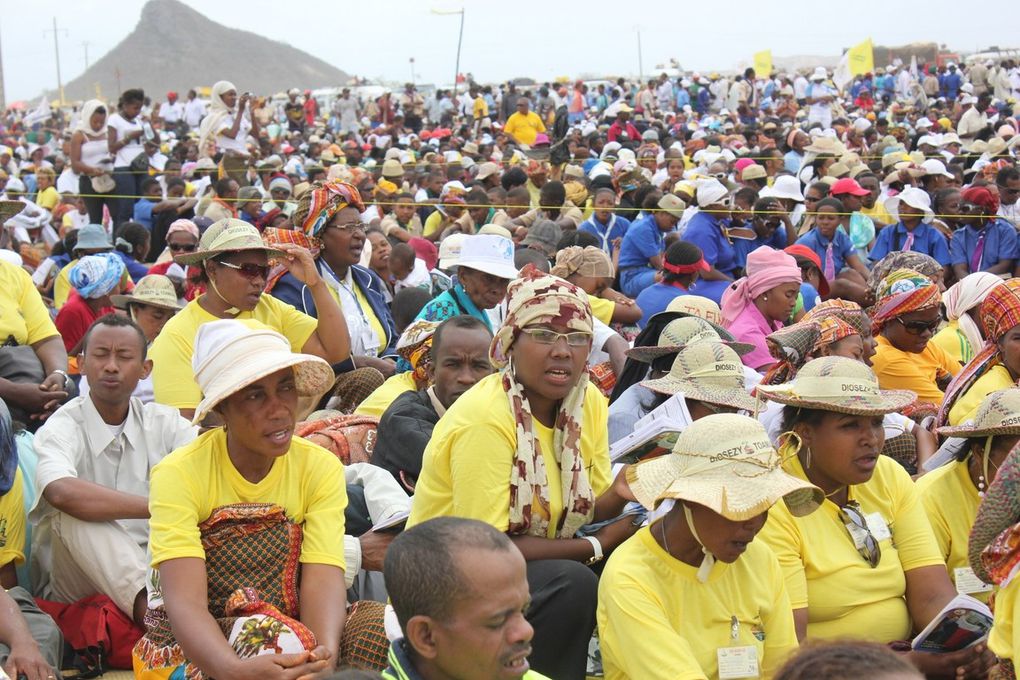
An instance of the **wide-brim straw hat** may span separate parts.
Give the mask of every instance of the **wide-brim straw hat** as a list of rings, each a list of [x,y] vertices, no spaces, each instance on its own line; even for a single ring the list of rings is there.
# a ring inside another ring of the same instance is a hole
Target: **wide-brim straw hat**
[[[743,366],[739,357],[731,348],[718,342],[707,342],[703,341],[683,347],[679,352],[668,374],[661,378],[641,382],[641,385],[658,393],[671,395],[681,393],[687,398],[749,411],[754,411],[756,401],[745,388]]]
[[[231,218],[224,218],[211,224],[202,236],[198,249],[194,252],[175,256],[174,261],[182,265],[193,265],[226,253],[249,251],[264,251],[268,257],[284,257],[284,252],[266,245],[256,227],[242,220]]]
[[[311,411],[326,392],[333,386],[335,378],[333,369],[324,359],[312,355],[292,352],[289,341],[282,335],[257,322],[226,319],[206,323],[199,327],[195,342],[192,362],[195,378],[204,396],[196,409],[192,423],[199,424],[213,408],[225,399],[261,379],[285,368],[293,368],[299,397],[298,420]]]
[[[733,336],[723,326],[721,307],[714,300],[698,295],[681,295],[672,299],[668,304],[665,310],[652,316],[650,320],[664,319],[668,316],[670,320],[684,316],[693,316],[704,319],[710,323],[724,339],[732,340]]]
[[[1020,388],[1010,388],[997,391],[987,395],[980,405],[972,421],[962,425],[941,427],[937,429],[938,434],[943,436],[968,438],[1007,435],[1020,436]]]
[[[173,283],[165,275],[151,274],[143,277],[139,280],[130,294],[120,294],[111,296],[113,306],[119,309],[126,309],[129,303],[141,304],[177,311],[183,308],[179,303]]]
[[[917,394],[907,390],[880,390],[876,376],[869,367],[862,362],[843,357],[829,356],[811,360],[802,367],[793,381],[773,386],[759,385],[755,388],[758,395],[775,402],[810,409],[864,416],[877,416],[899,411],[917,400]]]
[[[636,347],[626,351],[627,356],[639,362],[648,363],[660,357],[677,353],[689,345],[702,342],[718,342],[728,345],[739,355],[747,354],[754,349],[753,345],[734,341],[728,331],[725,339],[713,324],[697,316],[683,316],[669,322],[660,333],[657,344],[653,346]]]
[[[0,200],[0,225],[21,212],[25,206],[23,202],[15,200]]]
[[[651,510],[663,499],[673,499],[701,505],[732,521],[744,521],[763,514],[782,498],[793,516],[804,516],[818,508],[824,500],[823,492],[808,482],[790,475],[782,469],[779,455],[773,446],[764,427],[756,419],[736,414],[715,414],[697,420],[681,433],[671,453],[630,467],[627,472],[627,478],[636,500]]]

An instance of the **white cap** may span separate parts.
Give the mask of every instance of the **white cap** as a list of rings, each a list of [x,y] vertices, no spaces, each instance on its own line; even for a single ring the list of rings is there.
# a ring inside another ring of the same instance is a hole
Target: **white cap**
[[[899,221],[899,206],[901,202],[906,204],[916,209],[923,210],[924,214],[922,221],[929,224],[934,218],[934,214],[931,208],[930,198],[927,192],[915,187],[907,187],[897,195],[886,200],[885,205],[887,210],[893,218]]]
[[[955,176],[948,172],[944,163],[936,159],[927,159],[921,164],[921,168],[925,170],[926,176],[931,176],[940,175],[951,179]]]
[[[457,263],[457,267],[465,267],[483,272],[504,279],[513,279],[517,277],[518,271],[514,265],[514,243],[501,235],[468,235],[462,242],[459,259]]]
[[[439,258],[438,264],[440,269],[449,269],[456,266],[459,262],[463,241],[467,238],[467,234],[459,233],[455,233],[449,235],[441,241],[438,254]]]
[[[698,183],[696,189],[696,194],[698,206],[702,208],[718,203],[729,193],[725,186],[715,178],[703,180]]]
[[[791,199],[798,202],[803,202],[804,198],[800,188],[800,182],[796,177],[789,175],[782,175],[775,178],[773,186],[762,189],[759,195],[761,198],[767,197],[785,199]]]

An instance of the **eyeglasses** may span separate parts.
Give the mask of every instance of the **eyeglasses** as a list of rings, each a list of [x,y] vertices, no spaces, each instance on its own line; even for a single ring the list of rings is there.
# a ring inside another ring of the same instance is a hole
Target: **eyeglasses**
[[[168,248],[172,251],[194,252],[198,247],[194,244],[168,244]]]
[[[856,501],[849,501],[846,506],[839,508],[839,516],[849,532],[860,555],[869,563],[872,568],[876,568],[880,562],[881,556],[880,546],[869,528],[859,505]]]
[[[328,228],[334,228],[343,231],[352,231],[357,229],[364,231],[365,225],[359,221],[354,222],[350,222],[342,224],[336,225],[331,224],[326,226]]]
[[[566,339],[567,345],[571,347],[586,347],[591,340],[592,334],[585,332],[578,332],[560,333],[550,330],[542,328],[525,328],[521,331],[526,334],[534,341],[539,344],[548,345],[554,345],[561,337]]]
[[[999,189],[1000,193],[1006,193],[1011,195],[1014,194],[1020,194],[1020,187],[1016,188],[1011,188],[1006,185],[997,182],[997,186]]]
[[[929,322],[921,321],[902,321],[904,320],[896,316],[895,320],[899,322],[909,334],[918,336],[922,335],[926,332],[934,333],[942,321],[937,319]]]
[[[239,265],[224,261],[216,261],[221,265],[238,271],[241,275],[250,280],[260,279],[267,279],[271,268],[267,265],[261,265],[253,263],[244,263]]]

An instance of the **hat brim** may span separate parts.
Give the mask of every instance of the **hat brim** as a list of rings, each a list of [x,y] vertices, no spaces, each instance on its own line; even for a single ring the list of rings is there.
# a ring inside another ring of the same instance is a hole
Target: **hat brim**
[[[880,395],[877,399],[873,396],[851,395],[844,397],[821,399],[808,399],[791,394],[788,389],[788,384],[767,386],[759,384],[755,389],[758,394],[771,401],[786,405],[791,405],[809,409],[829,411],[851,415],[870,416],[884,415],[899,411],[917,400],[917,394],[907,390],[879,390]]]
[[[517,269],[510,264],[459,259],[455,264],[459,268],[464,267],[482,272],[500,278],[510,280],[516,279],[519,273]]]
[[[118,309],[126,309],[129,303],[133,303],[177,311],[179,311],[184,308],[180,305],[140,299],[130,294],[119,294],[110,296],[113,306]]]
[[[626,475],[635,499],[647,508],[652,509],[662,500],[670,499],[685,501],[701,505],[732,521],[745,521],[758,516],[767,511],[782,499],[793,516],[805,516],[817,509],[824,500],[823,492],[808,482],[794,477],[778,467],[764,474],[751,478],[744,478],[725,471],[687,476],[680,466],[679,456],[669,454],[631,466]]]
[[[1020,424],[1009,426],[981,427],[972,424],[967,425],[947,426],[937,428],[936,431],[939,435],[949,437],[972,438],[977,437],[1000,436],[1020,436]]]
[[[660,346],[656,345],[632,348],[625,352],[628,357],[640,362],[648,363],[660,357],[672,354],[677,354],[686,347],[680,345]],[[727,346],[740,356],[748,354],[755,349],[752,344],[728,340],[721,338],[719,342]]]
[[[701,319],[705,321],[717,332],[722,340],[727,343],[731,343],[735,341],[734,336],[724,327],[699,315],[687,312],[665,310],[652,315],[649,319],[649,323],[653,320],[666,322],[681,318],[693,317]],[[633,348],[637,350],[642,348]]]
[[[12,200],[4,200],[0,202],[0,224],[2,224],[13,217],[22,212],[26,204],[20,201]]]
[[[670,375],[658,379],[642,381],[640,385],[660,394],[674,395],[680,393],[686,398],[739,409],[747,411],[754,411],[757,401],[744,389],[713,384],[707,379],[703,381],[694,381],[676,378]]]
[[[230,381],[222,386],[214,386],[213,391],[205,396],[196,408],[192,423],[198,425],[219,403],[248,386],[269,375],[288,367],[294,367],[296,386],[299,397],[303,397],[306,407],[296,415],[299,421],[314,408],[319,399],[331,389],[335,380],[335,374],[332,368],[325,360],[313,355],[278,351],[272,351],[245,358],[242,366],[238,366],[236,381]]]
[[[280,250],[266,246],[253,246],[249,247],[200,250],[173,257],[175,263],[182,265],[195,265],[223,254],[253,251],[258,251],[265,252],[269,258],[278,257],[283,257],[286,253]]]

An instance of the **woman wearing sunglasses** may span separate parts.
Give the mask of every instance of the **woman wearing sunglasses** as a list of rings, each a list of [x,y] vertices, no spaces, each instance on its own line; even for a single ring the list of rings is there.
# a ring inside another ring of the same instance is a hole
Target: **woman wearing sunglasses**
[[[756,388],[762,397],[784,404],[784,435],[779,451],[785,471],[822,489],[826,498],[818,512],[795,518],[782,504],[774,506],[760,537],[773,549],[783,570],[799,639],[855,638],[883,643],[905,641],[924,628],[956,594],[928,521],[909,475],[891,459],[880,455],[884,442],[883,415],[901,410],[916,398],[907,390],[880,390],[875,375],[861,362],[831,355],[808,362],[791,383]],[[981,678],[994,660],[982,644],[953,654],[907,653],[907,657],[925,674]]]
[[[240,220],[223,219],[210,226],[203,235],[197,251],[175,256],[177,264],[199,266],[207,289],[170,320],[152,345],[153,379],[156,402],[179,408],[184,417],[191,418],[203,395],[191,372],[194,341],[199,328],[204,324],[217,319],[253,320],[287,337],[293,350],[318,356],[334,364],[344,361],[350,356],[350,341],[343,312],[318,272],[308,251],[296,244],[281,244],[275,248],[266,247],[256,227]],[[272,256],[310,290],[318,309],[318,319],[313,318],[263,292],[270,270],[268,262]]]
[[[454,403],[439,422],[426,449],[408,527],[438,516],[458,516],[482,520],[509,534],[528,562],[528,577],[532,598],[527,617],[536,630],[530,662],[535,671],[559,680],[580,680],[585,677],[587,649],[595,621],[597,577],[587,565],[597,562],[637,530],[630,516],[606,525],[585,538],[575,537],[581,526],[617,518],[631,494],[623,471],[613,480],[609,464],[606,402],[584,370],[592,342],[593,320],[586,294],[572,283],[528,269],[508,287],[508,312],[490,347],[490,359],[501,371],[482,379]]]
[[[149,274],[170,275],[171,267],[180,268],[174,261],[174,257],[191,254],[198,249],[200,234],[198,226],[191,219],[177,219],[168,227],[166,234],[166,248],[158,257],[156,263],[149,268]],[[201,282],[201,267],[187,266],[185,270],[184,281],[184,299],[192,300],[197,296],[204,292],[204,286]]]
[[[906,389],[916,393],[918,405],[925,409],[938,408],[943,401],[943,390],[961,369],[961,365],[931,340],[941,322],[940,312],[941,294],[938,287],[927,277],[910,269],[900,269],[889,274],[879,285],[876,292],[877,302],[873,308],[872,323],[878,345],[872,364],[875,373],[883,389]]]

